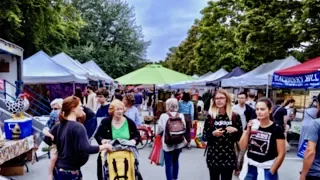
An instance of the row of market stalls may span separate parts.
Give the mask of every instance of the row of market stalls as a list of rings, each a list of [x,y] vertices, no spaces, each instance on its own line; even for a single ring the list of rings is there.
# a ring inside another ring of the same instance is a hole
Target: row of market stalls
[[[23,65],[23,80],[25,84],[54,83],[68,83],[72,82],[79,83],[87,83],[90,81],[103,81],[106,83],[112,83],[113,79],[108,75],[92,60],[83,64],[73,59],[69,56],[63,52],[51,57],[44,52],[40,51],[35,54],[24,60]]]
[[[196,80],[185,81],[172,84],[168,84],[170,85],[166,86],[170,89],[189,89],[193,88],[197,89],[201,89],[214,86],[218,86],[228,88],[266,88],[271,85],[272,81],[272,76],[274,72],[283,69],[294,66],[301,63],[291,56],[287,58],[280,60],[275,60],[269,63],[265,63],[261,65],[247,73],[239,67],[234,68],[231,72],[228,72],[222,68],[214,73],[210,72],[200,77]]]
[[[88,84],[92,85],[95,89],[102,85],[106,87],[111,87],[116,86],[113,79],[108,75],[92,60],[82,64],[78,61],[72,58],[63,52],[51,57],[41,50],[23,61],[23,75],[22,79],[24,86],[24,91],[33,96],[32,107],[28,108],[33,110],[33,115],[44,115],[50,113],[49,102],[56,98],[64,98],[75,93],[75,89],[79,86],[83,92]]]

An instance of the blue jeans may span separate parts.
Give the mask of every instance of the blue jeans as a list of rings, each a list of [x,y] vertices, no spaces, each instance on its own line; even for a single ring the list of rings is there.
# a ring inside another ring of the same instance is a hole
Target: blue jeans
[[[257,173],[257,168],[254,166],[249,165],[248,168],[248,172],[245,178],[245,180],[257,180],[258,172]],[[278,173],[272,174],[270,173],[270,169],[266,169],[265,168],[264,173],[265,180],[278,180]]]
[[[167,180],[176,180],[178,177],[179,165],[179,161],[178,161],[180,153],[181,153],[181,149],[175,149],[175,150],[168,152],[164,151],[164,153],[165,167]]]

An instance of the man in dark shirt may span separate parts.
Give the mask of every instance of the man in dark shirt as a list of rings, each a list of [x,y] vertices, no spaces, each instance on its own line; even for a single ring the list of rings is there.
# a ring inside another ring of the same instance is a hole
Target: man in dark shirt
[[[207,90],[202,96],[202,99],[204,103],[204,111],[208,111],[209,110],[212,97],[212,95],[210,91],[211,90]]]
[[[89,141],[90,140],[92,139],[90,138],[93,138],[94,133],[97,128],[97,120],[96,115],[90,108],[84,107],[83,106],[83,110],[85,114],[85,122],[84,120],[83,125],[85,126],[87,133]]]
[[[142,109],[141,107],[144,102],[142,93],[137,90],[139,89],[135,88],[134,91],[135,104],[133,105],[137,108],[138,108],[140,115],[141,113],[141,109]]]
[[[112,99],[117,99],[121,101],[122,101],[123,97],[121,94],[121,90],[120,89],[116,89],[115,91],[114,98]]]
[[[96,116],[98,120],[98,126],[99,126],[102,119],[109,116],[108,109],[109,111],[109,102],[108,104],[107,100],[109,96],[109,93],[107,89],[102,88],[100,89],[96,92],[97,96],[98,104],[99,102],[100,106],[98,110],[97,111]]]
[[[276,106],[273,107],[272,116],[274,122],[279,125],[284,129],[282,130],[285,130],[286,122],[288,118],[287,117],[287,110],[283,107],[284,101],[282,98],[280,98],[276,100]]]

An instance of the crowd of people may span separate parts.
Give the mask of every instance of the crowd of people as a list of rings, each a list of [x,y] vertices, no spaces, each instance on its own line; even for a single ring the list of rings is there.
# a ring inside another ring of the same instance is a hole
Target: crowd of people
[[[197,104],[193,103],[191,94],[187,92],[181,92],[174,94],[165,102],[166,110],[159,118],[156,133],[162,137],[162,149],[164,153],[165,171],[167,180],[177,180],[179,172],[179,157],[183,148],[191,149],[191,140],[190,136],[193,120],[197,119],[197,112],[203,111],[206,115],[201,139],[207,142],[207,147],[205,152],[208,171],[211,180],[231,180],[234,174],[245,180],[279,180],[278,170],[284,160],[287,149],[286,133],[296,113],[294,106],[295,101],[291,99],[284,103],[283,99],[278,99],[274,106],[270,99],[265,97],[255,100],[255,94],[244,92],[240,92],[237,96],[237,102],[234,103],[229,93],[223,89],[218,89],[214,93],[206,92],[200,97]],[[51,104],[52,111],[47,126],[43,131],[45,136],[44,140],[50,147],[49,179],[63,180],[68,179],[76,180],[82,178],[81,167],[87,162],[90,154],[100,153],[97,160],[97,174],[98,180],[104,179],[100,154],[105,151],[113,151],[111,142],[116,139],[124,139],[135,145],[140,144],[140,134],[137,127],[142,126],[141,111],[144,103],[151,112],[155,109],[155,103],[154,90],[150,90],[146,93],[140,92],[135,88],[132,92],[124,93],[117,89],[111,97],[107,88],[101,88],[94,92],[92,88],[88,85],[87,90],[88,95],[84,97],[81,89],[77,87],[75,95],[62,99],[55,99]],[[317,107],[306,111],[310,118],[308,125],[303,124],[300,143],[307,142],[308,146],[305,155],[303,168],[299,180],[311,180],[320,178],[320,122],[318,118],[320,107],[317,102]],[[90,145],[93,138],[97,141],[98,145]],[[136,179],[142,180],[143,175],[139,174]],[[320,94],[315,100],[320,103]]]

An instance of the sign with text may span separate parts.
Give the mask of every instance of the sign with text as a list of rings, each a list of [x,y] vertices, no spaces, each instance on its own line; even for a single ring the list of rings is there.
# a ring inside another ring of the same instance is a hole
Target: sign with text
[[[273,76],[272,83],[272,87],[287,88],[301,88],[306,89],[319,88],[320,86],[320,72],[319,71],[315,72],[306,74],[296,75],[289,76],[291,75],[280,75],[274,74]]]

